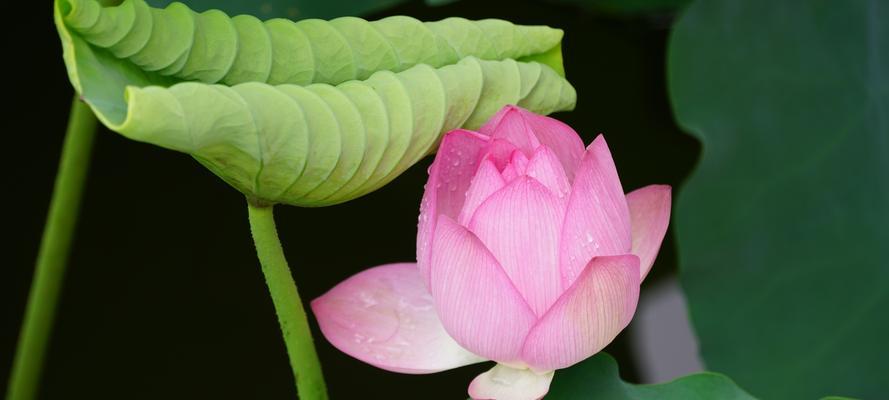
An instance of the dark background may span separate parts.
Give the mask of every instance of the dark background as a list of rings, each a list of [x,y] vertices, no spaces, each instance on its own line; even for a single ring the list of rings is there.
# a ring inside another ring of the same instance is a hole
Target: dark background
[[[251,242],[243,197],[185,155],[130,141],[103,128],[98,134],[78,227],[42,381],[41,399],[189,398],[294,398],[293,381],[274,313]],[[529,1],[464,1],[430,9],[418,0],[372,15],[368,19],[401,13],[429,21],[455,15],[474,19],[496,17],[526,24],[545,24],[565,29],[564,51],[567,76],[579,92],[577,111],[558,114],[589,142],[599,133],[605,133],[626,191],[653,183],[679,184],[687,175],[700,153],[697,142],[679,131],[672,118],[665,90],[665,47],[671,15],[636,17],[604,15],[574,7]],[[49,3],[6,19],[3,50],[19,64],[6,78],[4,117],[4,214],[3,267],[0,271],[0,389],[6,385],[54,179],[72,93],[63,64]],[[418,208],[429,159],[424,160],[382,190],[345,204],[321,209],[276,206],[279,233],[303,298],[310,301],[355,272],[382,263],[414,260]],[[310,318],[332,398],[449,399],[464,398],[469,380],[491,366],[487,363],[427,376],[401,375],[379,370],[343,355],[325,341]],[[675,272],[675,251],[670,233],[646,286]],[[617,357],[625,380],[637,380],[625,333],[607,350]]]

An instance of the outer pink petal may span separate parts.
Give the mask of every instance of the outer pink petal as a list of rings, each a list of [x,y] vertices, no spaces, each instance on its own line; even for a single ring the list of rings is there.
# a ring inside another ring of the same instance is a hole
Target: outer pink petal
[[[421,201],[417,240],[417,255],[418,267],[428,284],[429,259],[431,240],[438,214],[448,215],[452,218],[457,218],[462,207],[474,173],[483,154],[488,145],[489,138],[471,131],[457,130],[446,134],[429,172],[430,176],[425,187],[424,197]]]
[[[632,232],[632,253],[640,257],[640,273],[643,281],[654,263],[669,223],[671,210],[671,187],[667,185],[650,185],[631,192],[627,196]]]
[[[478,376],[471,382],[468,392],[472,399],[478,400],[483,399],[534,400],[542,398],[548,391],[554,375],[554,371],[539,374],[527,369],[515,369],[498,363],[494,368]]]
[[[463,226],[467,226],[473,214],[480,204],[494,193],[504,187],[506,183],[494,164],[491,160],[483,160],[473,178],[469,189],[466,194],[465,202],[459,214],[458,223]]]
[[[431,259],[431,290],[439,316],[447,332],[463,347],[478,355],[501,362],[513,362],[518,360],[523,340],[531,326],[535,323],[536,317],[496,260],[476,236],[443,214],[439,219],[435,234]]]
[[[362,361],[383,369],[405,373],[431,373],[483,361],[484,360],[459,346],[445,331],[435,312],[432,299],[414,263],[402,263],[379,266],[359,273],[342,282],[311,303],[323,334],[338,349]]]
[[[521,150],[529,157],[540,144],[532,129],[527,123],[522,109],[513,105],[505,106],[478,130],[482,133],[496,139],[502,139],[511,143]]]
[[[582,140],[574,130],[567,125],[553,118],[536,114],[516,106],[507,106],[490,120],[489,124],[482,128],[481,132],[489,134],[485,129],[489,125],[497,125],[498,117],[502,118],[507,115],[521,116],[525,126],[531,129],[540,144],[550,147],[561,162],[569,180],[573,180],[577,169],[584,155],[584,145]]]
[[[614,163],[604,138],[600,135],[590,145],[579,168],[572,187],[562,233],[560,249],[560,262],[564,287],[569,286],[577,277],[592,257],[604,255],[617,255],[629,253],[631,248],[631,235],[628,206]]]
[[[561,223],[564,217],[565,199],[561,199],[547,188],[532,178],[523,175],[490,197],[477,209],[468,227],[480,239],[498,261],[536,315],[542,315],[563,291],[558,264],[558,251]]]
[[[541,146],[535,152],[526,169],[526,174],[540,182],[546,186],[559,197],[564,197],[570,192],[570,183],[559,160],[553,151],[545,146]]]
[[[638,257],[632,255],[596,257],[589,263],[581,275],[534,327],[529,334],[523,347],[522,360],[537,371],[546,371],[568,367],[597,353],[613,340],[627,325],[634,314],[638,299],[640,282]]]

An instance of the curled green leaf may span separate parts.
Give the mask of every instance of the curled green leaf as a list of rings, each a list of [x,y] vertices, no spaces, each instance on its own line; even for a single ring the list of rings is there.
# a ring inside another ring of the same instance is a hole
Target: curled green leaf
[[[129,112],[126,118],[110,127],[128,137],[191,154],[213,171],[241,191],[268,201],[305,206],[327,205],[364,194],[386,183],[431,151],[441,133],[464,126],[476,128],[504,104],[514,104],[546,112],[571,106],[576,98],[572,88],[551,70],[537,63],[521,63],[513,60],[483,61],[469,57],[456,64],[437,69],[421,64],[399,73],[381,70],[365,81],[350,81],[337,86],[314,84],[305,87],[288,84],[275,86],[254,82],[232,86],[180,83],[169,88],[153,87],[127,89]]]
[[[404,16],[369,22],[353,17],[292,22],[280,18],[262,22],[250,16],[229,17],[216,9],[199,14],[176,2],[164,9],[149,8],[142,0],[128,0],[118,7],[101,8],[94,0],[56,0],[56,20],[71,81],[105,125],[127,137],[189,154],[244,194],[266,202],[318,207],[346,201],[380,188],[434,149],[442,133],[461,127],[476,128],[505,104],[516,104],[542,114],[574,108],[576,92],[562,76],[559,29],[519,26],[500,20],[470,21],[458,18],[425,23]]]
[[[496,19],[473,21],[455,17],[433,22],[422,22],[408,16],[393,16],[373,22],[354,17],[342,17],[331,20],[307,19],[294,22],[280,17],[262,22],[253,16],[241,15],[231,18],[219,10],[196,13],[183,4],[175,2],[162,9],[149,7],[143,0],[127,0],[117,7],[103,7],[95,0],[61,0],[64,23],[91,45],[111,52],[115,57],[128,60],[143,70],[181,79],[232,85],[245,82],[288,83],[303,85],[314,83],[336,84],[355,79],[363,80],[380,70],[399,72],[418,64],[425,64],[436,67],[452,64],[470,55],[487,60],[518,59],[543,54],[560,45],[563,31],[545,26],[522,26]]]

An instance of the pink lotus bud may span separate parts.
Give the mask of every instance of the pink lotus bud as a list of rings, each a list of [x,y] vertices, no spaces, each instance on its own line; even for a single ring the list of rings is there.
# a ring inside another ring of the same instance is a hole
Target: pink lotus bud
[[[625,195],[604,137],[598,136],[586,150],[578,134],[561,122],[507,105],[477,132],[458,130],[445,135],[432,167],[421,206],[417,245],[417,264],[391,264],[374,268],[351,277],[311,303],[325,337],[341,351],[381,368],[406,373],[430,373],[486,360],[499,362],[493,369],[475,378],[468,392],[475,399],[538,399],[547,393],[554,370],[571,366],[599,352],[628,325],[636,309],[640,283],[653,264],[669,222],[671,187],[653,184]]]

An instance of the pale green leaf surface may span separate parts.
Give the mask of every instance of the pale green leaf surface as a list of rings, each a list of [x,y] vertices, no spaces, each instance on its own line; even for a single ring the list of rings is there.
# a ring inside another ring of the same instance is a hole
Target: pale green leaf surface
[[[276,19],[263,22],[249,15],[230,18],[217,10],[197,14],[176,2],[165,9],[148,8],[142,0],[128,0],[118,7],[101,8],[92,0],[57,0],[56,21],[63,44],[65,60],[72,83],[108,127],[132,139],[187,153],[250,198],[303,206],[322,206],[349,200],[384,185],[434,149],[442,133],[461,127],[476,128],[505,104],[516,104],[542,114],[573,108],[577,94],[561,75],[560,30],[544,27],[527,27],[496,20],[470,21],[456,17],[428,24],[403,16],[368,22],[351,16],[330,21]],[[454,27],[472,27],[473,35]],[[517,61],[512,58],[534,58],[542,61]]]
[[[95,49],[108,49],[118,58],[125,58],[137,68],[182,80],[194,76],[194,70],[206,72],[197,76],[205,83],[224,82],[229,85],[251,81],[267,82],[271,84],[290,83],[304,85],[315,83],[337,84],[353,79],[366,80],[373,72],[384,70],[399,72],[418,64],[426,64],[436,67],[452,64],[469,55],[487,60],[518,59],[540,56],[560,46],[563,31],[545,26],[523,26],[496,19],[473,21],[455,17],[433,22],[422,22],[408,16],[394,16],[375,21],[367,21],[353,17],[343,17],[328,21],[317,19],[294,21],[278,18],[262,22],[251,16],[239,16],[229,19],[221,12],[213,10],[199,14],[176,2],[162,9],[148,7],[143,0],[127,0],[117,7],[101,7],[96,0],[58,0],[65,26]],[[200,46],[195,52],[190,51],[195,45]],[[121,30],[129,31],[121,37]]]

